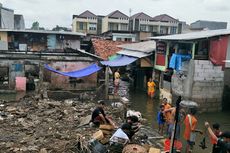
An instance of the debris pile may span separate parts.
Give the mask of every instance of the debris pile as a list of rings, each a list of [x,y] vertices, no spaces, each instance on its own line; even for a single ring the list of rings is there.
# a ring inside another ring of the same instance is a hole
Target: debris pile
[[[0,125],[1,123],[0,132],[0,144],[1,152],[9,152],[38,153],[36,152],[43,153],[74,152],[91,152],[89,145],[94,135],[99,129],[89,127],[89,121],[91,118],[91,113],[97,104],[91,101],[77,101],[76,99],[72,99],[61,101],[56,101],[48,99],[41,100],[33,97],[26,97],[17,102],[12,102],[0,101]],[[134,138],[134,142],[140,144],[148,144],[153,146],[162,148],[162,143],[153,138],[159,135],[149,127],[143,126]],[[107,106],[105,110],[109,116],[110,114],[118,126],[122,123],[123,114],[121,106],[115,107]],[[104,142],[105,145],[108,142],[110,134]]]

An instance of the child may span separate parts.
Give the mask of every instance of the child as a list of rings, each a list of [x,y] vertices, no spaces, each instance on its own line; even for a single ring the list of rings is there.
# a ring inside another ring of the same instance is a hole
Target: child
[[[162,136],[163,134],[163,130],[165,122],[164,113],[163,114],[164,110],[164,105],[160,105],[160,110],[157,115],[157,120],[159,128],[158,127],[158,131]]]

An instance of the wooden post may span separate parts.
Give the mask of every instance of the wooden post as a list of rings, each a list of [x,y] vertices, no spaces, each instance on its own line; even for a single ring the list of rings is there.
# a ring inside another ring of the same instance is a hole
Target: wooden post
[[[174,121],[175,119],[174,124],[174,126],[172,132],[170,144],[170,153],[174,153],[176,149],[175,147],[174,149],[174,143],[177,130],[177,126],[179,126],[181,125],[178,125],[179,115],[179,109],[181,100],[181,96],[179,96],[176,102],[176,109],[175,116]]]
[[[109,68],[110,67],[106,66],[105,77],[105,99],[110,99],[108,97],[109,83]]]
[[[38,90],[38,93],[41,97],[42,99],[43,91],[43,63],[41,60],[39,63],[39,77],[38,88],[37,92]]]

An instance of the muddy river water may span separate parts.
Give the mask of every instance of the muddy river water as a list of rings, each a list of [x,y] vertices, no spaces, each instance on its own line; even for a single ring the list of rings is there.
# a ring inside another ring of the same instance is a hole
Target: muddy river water
[[[157,129],[157,122],[156,117],[159,106],[159,100],[155,99],[152,100],[148,98],[145,92],[141,91],[134,91],[130,90],[130,94],[129,95],[131,104],[131,108],[135,110],[140,111],[143,115],[148,121],[149,125],[150,126],[155,129]],[[221,126],[221,130],[230,130],[230,111],[226,111],[228,112],[208,113],[197,114],[198,122],[198,128],[204,130],[204,121],[206,121],[210,122],[210,124],[218,122]],[[208,147],[207,149],[203,150],[199,147],[199,142],[203,139],[205,135],[199,135],[198,133],[196,140],[197,140],[197,144],[195,145],[194,150],[193,152],[198,153],[210,153],[212,149],[212,147],[210,143],[209,144],[209,139],[207,135],[206,138],[206,143]],[[183,139],[183,132],[184,127],[182,125],[181,138],[182,142],[183,140],[183,146],[185,146],[185,143]]]

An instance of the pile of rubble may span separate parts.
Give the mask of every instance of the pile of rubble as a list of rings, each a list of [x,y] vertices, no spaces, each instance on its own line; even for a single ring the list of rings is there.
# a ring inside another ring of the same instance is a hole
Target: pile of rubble
[[[0,141],[1,152],[32,153],[48,153],[46,152],[53,153],[63,152],[67,153],[80,152],[90,152],[89,143],[94,133],[99,130],[95,128],[90,128],[88,123],[90,119],[92,110],[96,107],[96,103],[92,101],[78,101],[74,99],[62,101],[56,101],[48,99],[43,100],[30,97],[26,97],[17,102],[12,102],[0,101]],[[156,141],[157,133],[153,131],[150,127],[143,127],[136,135],[134,139],[137,143],[141,143],[162,148],[162,144],[160,141]],[[105,110],[108,115],[111,115],[118,126],[123,122],[123,109],[107,106]]]

